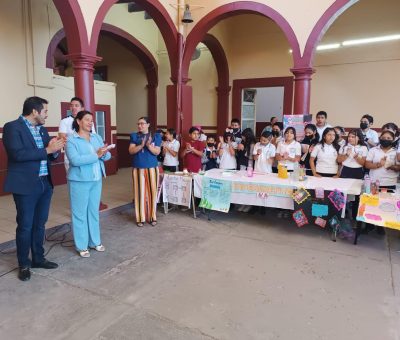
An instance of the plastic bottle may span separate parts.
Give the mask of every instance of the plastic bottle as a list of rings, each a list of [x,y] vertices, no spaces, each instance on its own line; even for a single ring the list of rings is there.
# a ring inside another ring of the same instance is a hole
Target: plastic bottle
[[[366,176],[365,174],[364,181],[364,189],[366,194],[370,194],[371,192],[371,180],[368,174]]]
[[[253,177],[253,168],[251,167],[247,167],[247,176],[249,177]]]

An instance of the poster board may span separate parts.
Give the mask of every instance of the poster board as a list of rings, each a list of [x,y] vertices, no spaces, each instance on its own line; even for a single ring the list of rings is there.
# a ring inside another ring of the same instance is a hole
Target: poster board
[[[189,208],[191,207],[192,187],[192,177],[188,176],[168,174],[165,173],[162,185],[163,190],[163,202],[178,205],[184,206]]]
[[[207,177],[203,177],[202,182],[202,196],[200,206],[202,208],[223,212],[228,213],[229,211],[231,200],[232,183],[229,181]]]
[[[283,117],[283,121],[284,131],[287,127],[291,127],[295,128],[296,132],[297,140],[300,141],[304,138],[305,134],[304,133],[304,126],[312,122],[312,115],[308,114],[309,115],[284,115]]]
[[[396,196],[396,194],[390,193],[379,193],[380,195],[364,194],[360,196],[360,201],[357,219],[359,221],[379,226],[393,229],[400,230],[400,196]]]

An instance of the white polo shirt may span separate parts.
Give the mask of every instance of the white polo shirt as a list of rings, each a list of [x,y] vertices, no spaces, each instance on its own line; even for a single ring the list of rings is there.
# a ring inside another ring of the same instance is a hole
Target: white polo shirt
[[[364,138],[366,138],[373,141],[375,144],[379,144],[379,136],[377,132],[376,131],[369,128],[367,132],[362,131]],[[367,142],[368,147],[370,147],[368,143]]]
[[[255,162],[255,170],[256,172],[267,173],[272,173],[272,164],[268,163],[270,159],[275,157],[276,151],[276,150],[275,146],[271,143],[264,145],[258,142],[255,146],[253,150],[253,155],[257,155],[258,154],[258,150],[261,150],[261,153],[258,158]]]
[[[294,158],[297,156],[301,156],[301,144],[298,142],[294,140],[289,144],[283,141],[279,143],[277,148],[276,153],[283,155],[287,152],[290,158]],[[279,163],[286,166],[288,170],[293,170],[294,168],[294,164],[299,162],[294,162],[285,160],[287,161],[280,161]]]
[[[338,170],[338,166],[337,159],[338,153],[334,146],[331,143],[330,145],[326,144],[322,147],[322,144],[317,144],[314,148],[310,157],[317,158],[316,163],[316,172],[324,174],[337,174]]]
[[[331,125],[330,124],[326,124],[322,127],[318,127],[316,124],[317,131],[319,135],[320,139],[319,137],[319,141],[323,140],[322,139],[322,135],[325,129],[329,127],[331,127]]]
[[[381,186],[392,186],[396,185],[399,172],[387,169],[389,166],[398,164],[396,157],[396,149],[392,148],[385,153],[379,145],[370,149],[367,156],[366,160],[373,163],[379,163],[382,159],[382,158],[386,157],[386,162],[384,166],[377,169],[371,169],[369,173],[372,181],[379,180]]]
[[[349,144],[349,145],[342,146],[339,152],[339,154],[343,155],[347,154],[348,150],[352,150],[350,155],[342,164],[347,167],[352,168],[362,168],[363,166],[356,161],[357,157],[363,158],[367,156],[368,152],[368,150],[366,146],[357,145],[355,146]]]
[[[165,153],[164,162],[163,160],[163,165],[168,166],[178,166],[179,164],[178,154],[180,147],[180,142],[175,139],[173,141],[169,142],[166,143],[166,146],[173,151],[177,153],[177,154],[175,157],[167,151]]]
[[[226,142],[221,145],[221,149],[224,151],[220,157],[219,168],[222,169],[236,169],[237,165],[236,159],[235,155],[231,155],[229,151],[229,146]],[[232,147],[234,147],[236,143],[232,143]]]

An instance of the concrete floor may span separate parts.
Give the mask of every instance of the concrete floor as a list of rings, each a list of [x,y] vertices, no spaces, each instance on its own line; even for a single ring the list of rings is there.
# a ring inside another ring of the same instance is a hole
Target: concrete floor
[[[215,214],[211,222],[202,216],[195,221],[188,212],[174,211],[167,215],[159,214],[159,226],[138,228],[133,223],[133,209],[125,208],[102,217],[102,230],[103,242],[107,249],[106,253],[93,253],[90,259],[79,258],[72,248],[55,245],[47,257],[58,262],[61,266],[53,272],[35,268],[30,282],[19,282],[14,271],[0,277],[0,339],[221,339],[338,340],[376,340],[399,339],[400,254],[396,250],[400,249],[399,236],[395,233],[389,233],[388,237],[380,237],[373,233],[361,237],[358,247],[343,239],[333,243],[326,232],[315,227],[298,228],[291,222],[276,219],[274,215]],[[16,267],[15,253],[0,256],[0,275]],[[46,244],[47,249],[54,243]]]

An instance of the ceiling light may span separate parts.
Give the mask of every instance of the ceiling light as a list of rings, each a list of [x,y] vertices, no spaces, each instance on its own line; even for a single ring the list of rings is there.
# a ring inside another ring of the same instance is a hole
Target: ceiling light
[[[330,44],[318,45],[316,49],[318,51],[333,49],[336,49],[340,47],[342,45],[339,43],[332,43],[334,44]]]
[[[368,38],[352,40],[348,40],[343,42],[342,45],[345,46],[357,45],[364,44],[372,43],[389,41],[396,40],[400,40],[400,34],[395,34],[397,35],[389,35],[385,36]]]

